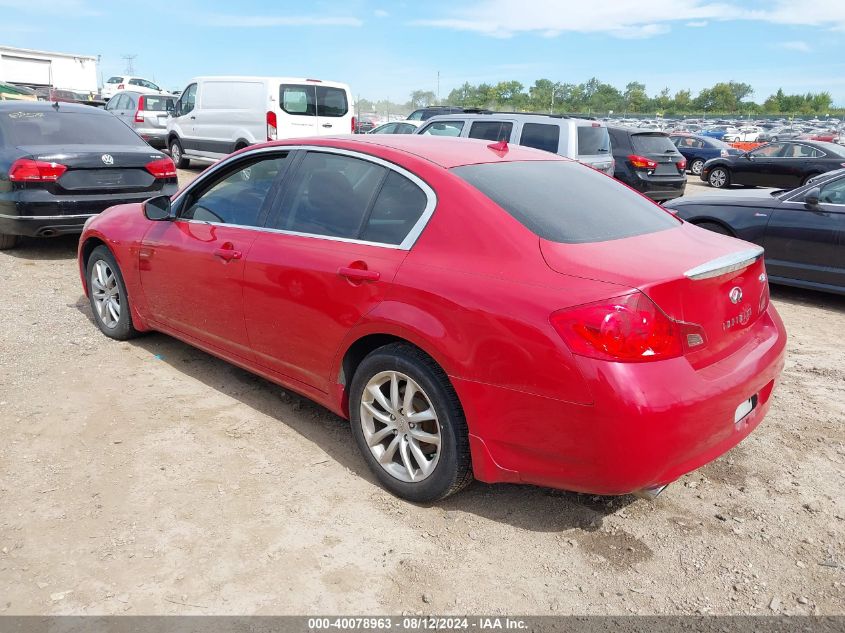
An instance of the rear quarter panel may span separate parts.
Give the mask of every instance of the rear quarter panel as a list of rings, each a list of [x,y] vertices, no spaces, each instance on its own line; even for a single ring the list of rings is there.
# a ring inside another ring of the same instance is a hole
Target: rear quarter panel
[[[705,204],[688,204],[675,207],[678,217],[695,224],[699,224],[703,222],[714,222],[728,227],[738,238],[762,245],[765,234],[765,230],[773,209],[764,207],[758,207]]]

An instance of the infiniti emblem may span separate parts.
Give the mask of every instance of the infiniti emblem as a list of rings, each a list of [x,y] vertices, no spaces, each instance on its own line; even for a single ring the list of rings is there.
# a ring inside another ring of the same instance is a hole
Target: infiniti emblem
[[[735,287],[730,290],[729,295],[730,300],[733,304],[737,304],[741,301],[743,297],[743,293],[741,287]]]
[[[101,157],[102,162],[106,165],[113,165],[114,161],[113,157],[109,154],[103,154]]]

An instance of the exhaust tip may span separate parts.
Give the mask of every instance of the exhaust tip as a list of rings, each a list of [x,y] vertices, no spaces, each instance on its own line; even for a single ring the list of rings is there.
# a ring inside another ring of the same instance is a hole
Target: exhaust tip
[[[52,237],[56,235],[57,233],[55,230],[51,229],[45,229],[41,231],[40,231],[38,235],[40,237]]]
[[[664,485],[645,488],[641,489],[634,492],[632,494],[637,497],[643,499],[650,500],[650,501],[655,499],[661,494],[668,484]]]

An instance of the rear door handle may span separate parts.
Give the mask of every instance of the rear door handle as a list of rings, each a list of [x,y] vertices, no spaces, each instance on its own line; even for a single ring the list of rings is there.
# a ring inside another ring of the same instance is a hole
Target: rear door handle
[[[380,278],[380,272],[365,269],[346,267],[342,267],[337,270],[339,275],[348,279],[351,281],[378,281]]]
[[[196,118],[195,116],[191,116],[189,117],[191,120],[195,120]]]
[[[326,123],[322,124],[322,127],[326,128],[330,128],[334,126],[333,125],[329,123]]]
[[[227,242],[220,248],[214,249],[214,255],[228,263],[233,260],[238,260],[242,258],[242,252],[234,249],[233,245]]]

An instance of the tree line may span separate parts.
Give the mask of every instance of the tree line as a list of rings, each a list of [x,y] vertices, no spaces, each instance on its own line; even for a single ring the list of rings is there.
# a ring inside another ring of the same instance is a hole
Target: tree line
[[[834,108],[830,92],[787,94],[781,89],[760,103],[751,100],[754,90],[749,84],[735,81],[719,82],[694,96],[690,90],[678,90],[673,95],[668,87],[655,94],[649,96],[645,84],[634,81],[627,84],[623,90],[594,78],[580,84],[557,82],[547,79],[539,79],[527,88],[519,81],[504,81],[494,84],[482,83],[474,85],[467,82],[451,91],[445,99],[438,100],[434,92],[429,90],[414,90],[406,104],[360,99],[358,106],[361,111],[392,112],[404,112],[431,105],[449,105],[496,110],[605,115],[612,112],[614,116],[637,115],[687,116],[702,115],[820,115],[845,113],[844,108]]]

